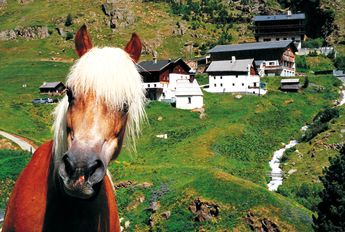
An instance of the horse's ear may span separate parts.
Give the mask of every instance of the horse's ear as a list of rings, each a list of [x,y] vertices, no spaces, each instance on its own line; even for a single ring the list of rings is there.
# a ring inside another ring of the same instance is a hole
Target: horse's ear
[[[86,25],[84,24],[78,31],[76,34],[75,39],[75,43],[76,51],[80,58],[83,55],[92,48],[92,43],[89,35],[87,31]]]
[[[140,57],[142,48],[142,44],[139,37],[136,33],[133,33],[131,39],[127,44],[124,50],[128,53],[133,60],[133,61],[138,62],[138,61]]]

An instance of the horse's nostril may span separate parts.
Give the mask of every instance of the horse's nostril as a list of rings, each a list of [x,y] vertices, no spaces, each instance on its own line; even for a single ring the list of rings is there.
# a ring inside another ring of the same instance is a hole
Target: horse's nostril
[[[69,158],[68,155],[66,155],[63,157],[63,161],[65,165],[65,169],[68,176],[72,176],[75,169],[73,164]]]
[[[102,162],[100,160],[96,160],[95,162],[91,164],[88,168],[88,173],[89,175],[87,176],[92,176],[96,171],[98,168],[102,167]]]

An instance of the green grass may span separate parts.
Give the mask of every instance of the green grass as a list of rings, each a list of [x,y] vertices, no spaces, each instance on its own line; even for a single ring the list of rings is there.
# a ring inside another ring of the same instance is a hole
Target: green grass
[[[329,158],[334,156],[339,152],[327,146],[328,145],[333,144],[344,143],[344,133],[341,132],[345,125],[344,107],[340,107],[341,110],[339,118],[332,120],[329,126],[330,128],[326,131],[320,134],[307,143],[301,143],[296,146],[296,151],[290,154],[282,166],[285,173],[287,173],[294,168],[297,171],[290,175],[286,174],[284,184],[279,188],[279,192],[284,195],[293,198],[310,209],[314,210],[319,201],[318,190],[322,189],[322,186],[318,178],[318,177],[322,175],[322,170],[329,165]]]
[[[14,185],[14,181],[23,168],[24,168],[31,158],[31,154],[27,152],[20,151],[4,150],[0,150],[0,168],[1,166],[0,173],[0,209],[4,209],[8,201],[10,192],[11,192]]]

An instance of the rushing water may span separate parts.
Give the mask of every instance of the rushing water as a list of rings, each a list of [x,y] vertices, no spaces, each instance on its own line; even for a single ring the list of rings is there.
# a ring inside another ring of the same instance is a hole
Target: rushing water
[[[286,149],[292,148],[293,147],[297,145],[299,143],[295,140],[291,140],[285,147],[275,151],[272,159],[269,163],[270,166],[272,170],[271,173],[271,180],[268,184],[268,189],[271,191],[277,191],[278,187],[283,184],[283,174],[282,169],[278,166],[280,166],[280,161]]]
[[[291,140],[285,147],[278,150],[274,152],[273,157],[269,164],[272,170],[270,174],[271,178],[271,180],[268,184],[268,189],[271,191],[277,191],[279,186],[282,185],[283,181],[283,174],[282,169],[278,166],[280,166],[280,161],[286,149],[296,146],[299,143],[295,140]],[[338,106],[344,105],[345,103],[345,90],[342,90],[341,95],[341,97],[339,101]],[[308,128],[308,126],[302,126],[301,131],[305,132]]]

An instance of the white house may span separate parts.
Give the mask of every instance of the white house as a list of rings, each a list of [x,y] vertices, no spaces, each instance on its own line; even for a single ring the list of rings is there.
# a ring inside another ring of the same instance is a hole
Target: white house
[[[216,93],[228,92],[237,93],[248,93],[261,95],[266,93],[266,90],[260,88],[260,78],[257,73],[256,68],[254,63],[254,59],[248,59],[236,60],[234,56],[232,59],[228,60],[212,61],[206,71],[209,75],[209,88],[204,90],[209,92]]]
[[[151,90],[156,89],[157,96],[157,100],[163,102],[172,103],[170,104],[176,105],[176,108],[184,109],[188,109],[203,108],[203,94],[198,83],[196,79],[187,74],[170,73],[168,79],[169,77],[169,82],[164,83],[160,82],[143,83],[146,90],[151,89]]]
[[[183,109],[189,109],[202,108],[203,106],[203,94],[196,80],[195,79],[191,80],[187,80],[183,79],[181,80],[177,80],[176,84],[175,97],[176,108]]]

